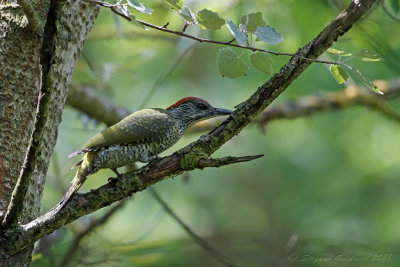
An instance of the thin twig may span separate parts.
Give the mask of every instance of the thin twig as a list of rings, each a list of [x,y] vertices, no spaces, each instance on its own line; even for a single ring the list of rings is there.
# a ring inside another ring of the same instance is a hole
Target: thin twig
[[[235,157],[229,156],[217,159],[209,158],[204,158],[200,159],[198,164],[198,168],[201,169],[208,167],[219,167],[235,163],[245,162],[260,158],[264,156],[263,154],[259,154],[257,155],[247,156]]]
[[[382,8],[389,17],[398,22],[400,22],[400,18],[395,16],[396,15],[392,14],[392,12],[388,10],[389,9],[385,6],[385,2],[389,2],[387,1],[382,1],[381,4],[382,2],[381,6],[382,4]]]
[[[189,25],[190,24],[186,23],[185,24],[182,30],[180,31],[183,33],[184,33]]]
[[[112,216],[117,211],[122,208],[126,201],[125,202],[124,200],[119,202],[109,209],[105,214],[98,218],[91,221],[89,225],[86,228],[86,229],[79,233],[74,239],[74,240],[70,246],[69,250],[65,253],[63,258],[59,266],[60,267],[68,266],[77,250],[79,247],[80,242],[88,235],[91,233],[100,226],[104,225]]]
[[[96,73],[96,69],[92,61],[87,55],[85,52],[86,51],[82,51],[81,55],[87,65],[92,73],[93,74],[98,78],[100,79],[101,77]]]
[[[123,39],[131,39],[135,40],[140,39],[145,39],[161,41],[176,43],[177,39],[177,37],[173,35],[161,35],[154,31],[150,32],[151,31],[130,31],[128,32],[124,32],[123,35]],[[121,38],[114,32],[110,32],[106,31],[108,32],[94,32],[89,36],[87,40],[109,40],[112,38],[117,38],[115,37]]]
[[[136,170],[121,174],[116,182],[112,184],[108,183],[97,189],[92,190],[88,193],[82,194],[77,193],[73,195],[67,204],[58,212],[54,214],[51,210],[47,213],[27,224],[26,224],[14,231],[24,231],[24,238],[35,241],[51,231],[47,228],[42,231],[37,231],[37,227],[53,222],[63,217],[65,224],[72,221],[67,221],[72,218],[77,211],[75,207],[81,205],[89,205],[93,209],[100,209],[98,197],[104,197],[110,194],[115,194],[113,200],[107,199],[108,205],[113,202],[122,200],[136,192],[141,191],[156,183],[154,179],[158,180],[160,176],[164,178],[165,170],[173,172],[173,176],[177,176],[183,172],[198,168],[201,169],[205,167],[218,167],[259,158],[259,156],[239,157],[247,160],[239,160],[235,157],[231,157],[230,161],[225,158],[217,159],[208,158],[205,163],[200,160],[207,156],[201,154],[199,160],[195,165],[181,166],[185,160],[180,153],[185,153],[181,152],[170,156],[151,161],[148,165]],[[12,239],[12,246],[15,250],[17,247],[25,247],[28,241],[20,238],[23,236],[16,235],[20,239]],[[79,211],[80,217],[85,212]],[[88,196],[95,197],[90,199]],[[130,187],[134,184],[134,188]]]
[[[253,51],[253,52],[258,51],[263,52],[274,55],[281,55],[286,56],[297,57],[311,62],[327,64],[338,65],[340,64],[340,62],[328,61],[308,58],[292,53],[279,52],[262,49],[249,46],[245,46],[237,44],[233,44],[232,41],[225,41],[227,42],[202,38],[198,37],[178,31],[167,29],[144,21],[138,20],[137,19],[138,22],[147,27],[166,32],[184,37],[203,43],[209,43],[221,45],[230,46],[236,47]]]
[[[290,119],[307,116],[324,111],[349,108],[355,106],[368,106],[373,108],[380,112],[384,115],[397,120],[398,114],[387,107],[382,110],[382,104],[373,104],[384,102],[389,98],[400,97],[400,79],[387,80],[389,81],[379,80],[374,82],[384,94],[384,96],[378,95],[363,87],[351,86],[336,92],[319,92],[314,95],[306,96],[293,100],[270,106],[252,121],[262,126],[273,120],[284,119]],[[114,106],[111,102],[98,96],[91,88],[72,84],[67,99],[67,104],[85,113],[89,116],[108,125],[113,125],[131,113],[131,111]],[[196,124],[187,130],[187,134],[193,133],[204,132],[212,129],[218,125],[221,121],[220,119],[211,119]]]
[[[151,189],[154,197],[166,211],[197,243],[206,250],[211,252],[211,255],[219,261],[227,266],[234,266],[231,260],[220,252],[206,241],[192,231],[189,226],[185,224],[160,196],[158,194],[153,188],[149,188]],[[212,167],[217,167],[225,165],[229,162],[230,163],[236,163],[240,162],[249,161],[260,157],[263,155],[255,155],[257,156],[235,157],[228,157],[217,160],[203,159],[199,161],[199,168]],[[193,46],[193,45],[188,48],[185,51],[174,64],[170,69],[165,76],[157,80],[149,94],[142,105],[140,109],[145,105],[157,86],[161,84],[172,72],[176,67],[181,60],[190,50]],[[70,258],[66,257],[62,260],[68,262]],[[69,250],[74,250],[72,249],[77,246],[74,244]],[[59,266],[66,266],[65,262]],[[77,99],[85,99],[80,97]]]
[[[43,24],[41,20],[37,15],[37,13],[33,8],[30,1],[24,0],[17,0],[18,5],[21,6],[21,7],[25,14],[28,20],[29,24],[28,23],[29,27],[36,33],[40,35],[43,30]]]
[[[191,44],[183,53],[182,52],[179,56],[175,61],[174,63],[164,75],[158,79],[157,80],[153,85],[151,89],[143,102],[140,106],[139,109],[143,109],[146,105],[150,99],[153,94],[156,90],[173,72],[179,65],[183,60],[186,55],[192,50],[195,44]]]
[[[227,42],[208,39],[198,37],[188,34],[184,33],[184,31],[178,31],[167,29],[166,27],[169,23],[164,26],[158,26],[141,20],[135,19],[138,22],[145,26],[161,31],[177,35],[191,39],[197,41],[201,43],[209,43],[221,45],[228,46],[236,47],[253,51],[254,52],[258,51],[263,52],[274,55],[278,55],[296,57],[305,60],[317,63],[327,64],[334,65],[339,65],[342,63],[338,62],[321,60],[308,58],[302,56],[294,53],[277,52],[248,46],[245,46],[237,44],[233,44],[232,40]],[[115,13],[128,20],[129,21],[133,21],[130,17],[117,10],[116,6],[119,6],[119,4],[112,5],[108,3],[100,1],[94,0],[86,0],[86,1],[98,4],[104,7],[109,8]]]
[[[56,151],[55,150],[52,154],[51,159],[53,167],[53,171],[55,175],[55,182],[57,190],[61,193],[64,193],[66,189],[66,185],[63,182],[63,174],[62,176],[60,165]]]
[[[132,112],[124,108],[116,107],[109,101],[105,98],[101,97],[93,90],[86,86],[82,85],[78,85],[73,83],[70,87],[67,99],[66,104],[79,110],[85,113],[89,116],[105,123],[110,126],[110,125],[114,124],[123,118],[127,116]]]
[[[148,188],[152,194],[170,216],[184,229],[184,231],[196,241],[196,243],[206,250],[210,252],[213,257],[226,266],[235,266],[235,265],[231,259],[218,250],[204,239],[195,233],[170,207],[161,197],[153,187]]]
[[[167,29],[168,26],[170,22],[168,22],[163,26],[162,27],[162,28]]]
[[[231,259],[218,250],[204,239],[195,233],[177,214],[161,197],[156,190],[152,187],[148,188],[152,193],[153,196],[160,204],[165,210],[184,230],[190,236],[203,248],[211,253],[212,256],[223,264],[227,266],[234,266],[232,259]],[[215,160],[213,159],[201,159],[199,162],[199,168],[202,169],[206,167],[216,167],[223,166],[229,164],[248,161],[262,157],[264,155],[253,155],[255,156],[232,157],[227,157]]]
[[[3,226],[8,226],[19,223],[24,207],[25,202],[24,201],[26,193],[28,190],[31,178],[40,155],[41,144],[43,135],[46,128],[45,127],[49,112],[48,111],[51,102],[52,94],[52,88],[48,88],[40,83],[41,85],[37,99],[36,119],[34,127],[34,131],[32,134],[32,139],[29,146],[24,164],[13,193],[11,201],[8,207],[6,216],[3,221]]]
[[[226,43],[231,44],[236,40],[236,39],[234,38],[232,39]]]
[[[171,217],[184,229],[186,233],[194,239],[201,247],[210,252],[212,256],[223,264],[227,266],[234,266],[232,259],[231,259],[218,250],[204,239],[195,233],[177,214],[161,197],[153,187],[150,187],[149,189],[154,197]],[[215,160],[216,159],[201,159],[199,162],[199,168],[202,169],[206,167],[218,167],[223,166],[229,164],[242,162],[249,161],[262,157],[264,155],[253,155],[255,156],[231,157],[227,157]]]
[[[138,170],[122,174],[114,184],[107,184],[84,194],[75,194],[61,210],[53,216],[46,214],[24,225],[15,226],[9,230],[12,234],[2,239],[3,252],[12,255],[17,253],[45,235],[50,233],[64,225],[69,223],[84,215],[121,200],[137,192],[142,191],[154,184],[171,177],[175,177],[185,171],[196,169],[201,158],[207,158],[250,123],[252,118],[256,116],[269,105],[310,66],[312,62],[292,57],[280,70],[267,81],[258,87],[254,94],[240,104],[226,120],[212,131],[192,143],[169,156],[152,161],[147,165]],[[363,0],[361,5],[359,1],[352,1],[346,9],[342,12],[326,27],[320,33],[316,38],[298,50],[299,54],[309,58],[317,58],[341,36],[347,33],[356,22],[375,4],[377,0]]]

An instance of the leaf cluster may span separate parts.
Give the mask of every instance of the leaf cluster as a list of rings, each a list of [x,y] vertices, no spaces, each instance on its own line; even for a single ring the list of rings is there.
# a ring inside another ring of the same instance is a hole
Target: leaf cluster
[[[199,11],[192,11],[189,7],[185,6],[183,0],[160,0],[167,6],[177,12],[184,21],[185,25],[182,34],[189,25],[198,25],[202,28],[209,31],[219,30],[225,24],[233,38],[230,42],[222,43],[228,45],[236,41],[238,45],[235,47],[242,47],[253,51],[249,56],[248,60],[253,67],[263,73],[270,75],[273,71],[273,61],[267,50],[264,52],[258,51],[254,48],[255,42],[259,41],[271,45],[277,45],[284,41],[283,36],[275,29],[271,26],[267,25],[261,12],[255,12],[241,16],[239,24],[235,24],[232,20],[221,18],[218,13],[205,8]],[[357,69],[348,62],[353,59],[366,62],[376,62],[382,60],[381,56],[366,49],[362,49],[353,55],[344,51],[330,48],[327,52],[338,57],[337,62],[325,62],[321,61],[321,63],[332,63],[329,69],[336,81],[340,84],[346,83],[349,77],[349,72],[355,76],[370,89],[377,93],[382,94],[382,92],[367,78]],[[244,52],[238,54],[230,47],[219,49],[217,60],[218,71],[223,77],[227,77],[233,79],[242,77],[247,75],[249,68],[248,64],[243,60],[242,56]],[[134,15],[130,12],[129,8],[141,13],[152,14],[153,10],[137,0],[118,0],[114,7],[123,15],[130,18],[133,24],[145,29],[144,25],[136,20]]]
[[[382,57],[378,54],[372,52],[365,48],[360,50],[353,55],[350,53],[332,48],[330,48],[326,51],[329,53],[338,56],[338,65],[331,65],[329,69],[331,73],[337,82],[339,84],[343,84],[347,82],[349,75],[346,69],[356,76],[361,82],[374,92],[379,94],[383,94],[376,85],[375,85],[356,68],[351,64],[349,62],[350,60],[355,59],[359,61],[368,62],[375,62],[382,61]],[[341,58],[345,57],[345,59]]]

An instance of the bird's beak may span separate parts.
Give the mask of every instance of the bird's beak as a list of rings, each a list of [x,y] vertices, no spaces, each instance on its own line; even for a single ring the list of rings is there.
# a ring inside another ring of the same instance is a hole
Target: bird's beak
[[[214,109],[214,113],[216,116],[223,115],[231,115],[229,114],[233,113],[233,111],[225,109],[220,108],[216,108]]]

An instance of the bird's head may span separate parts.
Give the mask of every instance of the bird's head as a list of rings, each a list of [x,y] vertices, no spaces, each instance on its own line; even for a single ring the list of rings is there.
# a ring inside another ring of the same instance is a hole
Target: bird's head
[[[174,104],[167,108],[169,114],[183,123],[184,125],[188,127],[194,123],[203,120],[213,117],[217,116],[228,115],[232,113],[232,111],[227,109],[215,108],[206,101],[200,98],[196,97],[187,97],[178,101]]]

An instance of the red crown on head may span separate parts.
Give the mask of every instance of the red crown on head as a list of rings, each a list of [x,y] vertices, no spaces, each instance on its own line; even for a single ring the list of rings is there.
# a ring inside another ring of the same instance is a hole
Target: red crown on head
[[[184,98],[178,101],[174,104],[167,108],[167,110],[173,108],[177,107],[182,104],[188,102],[188,101],[197,100],[201,101],[207,104],[209,104],[208,102],[200,98],[196,97],[188,97]]]

